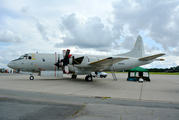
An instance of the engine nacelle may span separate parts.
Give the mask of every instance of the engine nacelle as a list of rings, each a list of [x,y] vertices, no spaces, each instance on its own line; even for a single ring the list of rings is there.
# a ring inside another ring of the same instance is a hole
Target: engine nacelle
[[[79,68],[75,67],[72,65],[68,65],[69,69],[70,72],[75,74],[76,75],[84,75],[91,74],[91,69],[90,71],[88,70],[84,70],[83,68]]]
[[[91,74],[91,71],[79,70],[81,71],[75,71],[75,75],[84,75]]]

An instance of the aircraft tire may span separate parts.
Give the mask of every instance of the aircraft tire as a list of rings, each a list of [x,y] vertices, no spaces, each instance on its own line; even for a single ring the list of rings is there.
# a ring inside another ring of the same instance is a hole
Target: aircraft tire
[[[29,78],[30,80],[34,80],[34,76],[30,76]]]
[[[91,82],[93,80],[92,76],[86,76],[85,79],[86,81]]]
[[[87,77],[86,75],[85,80],[88,81],[88,77],[87,79],[88,75]]]
[[[75,79],[77,78],[77,75],[72,75],[72,78]]]

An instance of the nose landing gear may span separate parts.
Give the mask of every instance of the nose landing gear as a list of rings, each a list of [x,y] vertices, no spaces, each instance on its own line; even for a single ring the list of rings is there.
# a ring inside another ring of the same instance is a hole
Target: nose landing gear
[[[34,76],[31,75],[29,78],[30,80],[34,80]]]

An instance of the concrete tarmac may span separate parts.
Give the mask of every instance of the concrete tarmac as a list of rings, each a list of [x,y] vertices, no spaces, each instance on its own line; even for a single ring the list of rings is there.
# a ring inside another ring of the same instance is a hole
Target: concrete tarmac
[[[35,78],[33,81],[29,80],[29,75],[17,74],[0,74],[0,119],[41,119],[45,120],[52,119],[70,119],[74,120],[93,119],[107,119],[166,119],[172,119],[176,120],[179,119],[179,75],[151,75],[151,82],[143,82],[143,83],[127,81],[127,73],[118,73],[116,75],[119,81],[114,81],[111,75],[109,73],[107,78],[94,78],[92,82],[87,82],[84,80],[85,76],[80,76],[76,79],[71,79],[71,77],[67,75],[64,76],[64,78],[43,78],[38,76],[34,76]]]

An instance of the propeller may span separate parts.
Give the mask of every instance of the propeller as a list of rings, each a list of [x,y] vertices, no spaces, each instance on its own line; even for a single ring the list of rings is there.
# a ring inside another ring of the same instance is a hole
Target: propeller
[[[63,50],[64,59],[60,61],[64,62],[63,63],[63,67],[65,71],[65,73],[69,73],[68,65],[69,63],[69,58],[71,57],[70,50],[69,49],[65,50],[67,51]]]
[[[63,67],[60,65],[60,61],[58,56],[58,60],[57,63],[53,64],[58,67],[58,69],[59,71],[59,67]]]
[[[63,59],[60,60],[59,56],[58,59],[57,63],[53,64],[56,65],[58,67],[58,71],[61,66],[65,71],[65,73],[69,73],[68,65],[69,63],[69,59],[71,56],[70,51],[68,48],[67,50],[63,50]],[[62,64],[63,62],[63,66]]]

